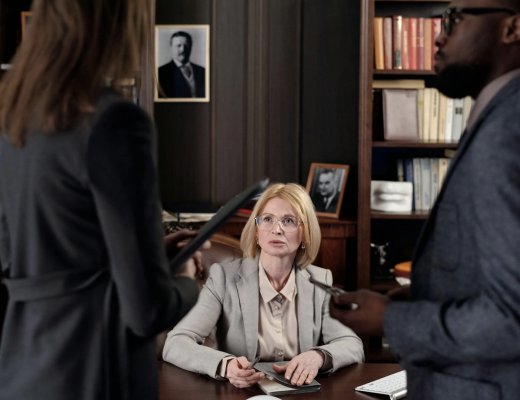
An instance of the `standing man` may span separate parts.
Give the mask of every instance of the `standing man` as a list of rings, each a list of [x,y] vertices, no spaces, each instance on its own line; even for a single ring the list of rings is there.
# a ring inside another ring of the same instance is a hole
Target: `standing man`
[[[312,200],[317,212],[335,213],[337,208],[339,195],[338,189],[338,183],[333,169],[324,169],[320,171],[318,179],[318,187],[315,193],[312,197]]]
[[[408,295],[401,290],[401,302],[396,292],[385,296],[369,291],[347,293],[331,301],[330,314],[359,333],[386,336],[393,353],[408,373],[408,399],[488,399],[517,400],[520,395],[520,212],[520,0],[453,0],[443,18],[444,30],[435,42],[439,49],[435,57],[440,89],[447,96],[460,98],[469,95],[476,99],[468,124],[437,201],[418,241],[413,259],[412,282]],[[349,303],[358,303],[359,310],[347,310]]]
[[[182,31],[178,31],[173,34],[170,39],[170,45],[173,59],[169,63],[159,67],[159,81],[163,94],[159,89],[159,96],[162,98],[205,98],[205,68],[190,62],[190,57],[193,46],[192,36],[187,33]]]

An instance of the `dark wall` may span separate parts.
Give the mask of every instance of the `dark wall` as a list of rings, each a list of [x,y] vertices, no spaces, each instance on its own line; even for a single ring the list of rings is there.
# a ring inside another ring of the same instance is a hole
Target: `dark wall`
[[[222,204],[249,184],[264,175],[274,181],[295,181],[305,185],[311,162],[351,164],[343,215],[354,215],[356,209],[357,167],[359,28],[359,5],[357,1],[335,0],[157,0],[156,24],[210,24],[211,92],[210,103],[155,103],[155,117],[159,134],[159,157],[163,202],[168,205],[176,203],[205,203]]]

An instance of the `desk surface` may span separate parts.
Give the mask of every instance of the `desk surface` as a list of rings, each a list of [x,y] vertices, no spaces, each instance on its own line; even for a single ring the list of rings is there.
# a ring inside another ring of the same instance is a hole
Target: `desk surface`
[[[257,386],[245,389],[238,389],[234,387],[227,381],[218,381],[206,376],[201,375],[183,370],[160,360],[158,365],[159,383],[159,400],[175,400],[179,399],[188,400],[245,400],[253,396],[264,394]],[[388,398],[380,396],[373,396],[355,391],[353,388],[402,370],[398,364],[359,364],[350,366],[335,373],[328,377],[317,377],[322,386],[322,391],[316,393],[279,396],[284,400],[372,400]]]

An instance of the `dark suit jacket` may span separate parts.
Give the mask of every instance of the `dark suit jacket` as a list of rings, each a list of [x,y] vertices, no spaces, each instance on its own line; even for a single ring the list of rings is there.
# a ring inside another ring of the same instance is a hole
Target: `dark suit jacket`
[[[170,281],[162,238],[161,213],[155,167],[152,158],[152,124],[147,115],[136,106],[110,94],[103,99],[97,112],[71,131],[49,135],[33,132],[22,149],[16,149],[1,136],[0,143],[0,255],[3,272],[10,296],[5,319],[0,354],[0,400],[66,400],[157,399],[155,335],[180,320],[196,301],[198,290],[194,282],[184,277]]]
[[[390,305],[385,315],[385,332],[393,352],[408,371],[408,400],[460,399],[511,400],[520,398],[520,108],[520,77],[517,77],[497,94],[468,132],[463,135],[457,153],[450,166],[443,188],[419,239],[413,261],[411,302],[397,302]]]
[[[322,195],[318,192],[313,195],[312,198],[313,203],[317,212],[320,212],[335,213],[337,209],[338,202],[339,196],[339,192],[336,191],[336,192],[330,203],[327,208],[326,206],[325,208],[324,199]]]
[[[190,87],[179,67],[178,68],[173,60],[163,66],[159,67],[158,80],[167,98],[191,98],[192,96]],[[196,89],[196,98],[205,98],[205,68],[192,63],[191,63],[193,70]],[[159,91],[160,98],[163,97]]]

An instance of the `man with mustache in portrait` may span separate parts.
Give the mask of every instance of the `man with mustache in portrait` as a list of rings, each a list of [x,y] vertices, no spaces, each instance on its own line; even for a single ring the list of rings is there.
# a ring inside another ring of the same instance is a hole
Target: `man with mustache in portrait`
[[[158,78],[162,92],[159,89],[159,96],[162,98],[205,98],[205,68],[191,62],[190,58],[193,46],[193,40],[190,34],[182,31],[178,31],[173,34],[170,39],[170,44],[172,52],[172,61],[159,68]]]
[[[518,240],[520,236],[520,0],[453,0],[443,16],[443,31],[435,41],[439,49],[435,57],[439,91],[450,97],[461,98],[470,94],[476,101],[456,154],[452,161],[442,190],[417,242],[412,264],[411,286],[383,295],[365,290],[345,294],[331,299],[330,314],[360,334],[387,336],[393,354],[407,371],[409,400],[493,399],[512,400],[520,397],[520,252]],[[355,311],[349,308],[352,302],[359,306]]]

